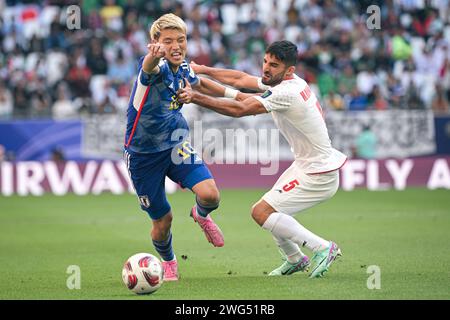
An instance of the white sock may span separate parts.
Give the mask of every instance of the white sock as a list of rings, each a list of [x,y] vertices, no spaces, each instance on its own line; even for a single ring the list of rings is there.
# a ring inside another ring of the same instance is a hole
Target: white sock
[[[329,242],[314,234],[310,231],[303,227],[297,220],[290,216],[279,212],[273,212],[268,218],[265,222],[262,227],[270,232],[278,238],[290,240],[295,243],[300,247],[304,246],[313,251],[322,250],[328,247]]]
[[[284,254],[286,257],[288,262],[293,263],[298,262],[304,255],[297,244],[289,240],[276,237],[277,236],[273,235],[273,239],[274,239],[277,245]]]

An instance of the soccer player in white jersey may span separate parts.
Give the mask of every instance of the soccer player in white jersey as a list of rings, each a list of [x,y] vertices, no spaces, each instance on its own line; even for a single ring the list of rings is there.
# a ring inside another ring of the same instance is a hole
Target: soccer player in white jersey
[[[308,271],[311,263],[310,278],[321,277],[340,253],[340,249],[335,242],[326,240],[303,227],[293,216],[332,197],[337,191],[339,184],[339,170],[347,160],[346,156],[332,147],[319,101],[306,82],[294,74],[297,61],[297,47],[289,41],[278,41],[269,46],[265,52],[262,78],[255,77],[239,71],[214,68],[197,65],[191,65],[195,72],[208,75],[218,81],[236,88],[247,88],[265,92],[261,95],[245,94],[233,89],[227,89],[224,96],[235,99],[221,99],[207,96],[193,90],[188,86],[179,92],[179,100],[187,103],[191,102],[225,115],[235,117],[271,113],[277,126],[288,142],[294,152],[295,160],[292,164],[279,178],[271,190],[266,193],[252,208],[252,217],[263,228],[271,232],[276,243],[286,258],[281,266],[272,271],[269,275],[288,275],[300,271]],[[310,249],[313,253],[312,261],[301,251],[302,246]]]

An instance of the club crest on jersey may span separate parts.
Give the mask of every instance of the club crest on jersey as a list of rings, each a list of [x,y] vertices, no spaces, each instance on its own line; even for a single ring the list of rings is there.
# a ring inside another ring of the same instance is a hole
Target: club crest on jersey
[[[272,93],[270,90],[268,90],[261,95],[262,98],[266,98],[270,96]]]
[[[150,207],[150,203],[149,199],[147,195],[142,195],[144,196],[139,196],[139,199],[140,203],[143,207],[148,208]]]

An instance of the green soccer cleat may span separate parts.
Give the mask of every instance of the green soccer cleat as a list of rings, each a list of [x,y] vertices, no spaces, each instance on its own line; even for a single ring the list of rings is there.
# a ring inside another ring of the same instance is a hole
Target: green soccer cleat
[[[303,256],[299,261],[295,263],[291,263],[287,261],[286,261],[279,267],[275,269],[269,273],[269,276],[277,276],[290,275],[294,273],[299,271],[303,272],[308,270],[308,267],[310,264],[309,258],[307,256]]]
[[[312,259],[313,268],[309,278],[315,278],[322,277],[325,272],[327,272],[332,262],[337,258],[341,256],[341,252],[339,248],[336,243],[330,241],[328,248],[316,252]]]

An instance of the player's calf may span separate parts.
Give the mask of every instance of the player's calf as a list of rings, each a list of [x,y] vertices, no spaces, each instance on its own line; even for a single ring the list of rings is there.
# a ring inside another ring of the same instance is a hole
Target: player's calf
[[[153,221],[153,227],[151,231],[151,236],[153,245],[155,249],[161,257],[163,261],[171,261],[175,259],[172,244],[172,236],[171,229],[172,216],[171,212],[170,212],[161,218]]]
[[[161,218],[156,220],[152,220],[152,225],[151,236],[153,240],[157,240],[158,241],[166,239],[169,234],[171,229],[171,225],[173,218],[173,214],[169,211],[168,213]]]

